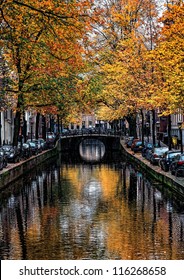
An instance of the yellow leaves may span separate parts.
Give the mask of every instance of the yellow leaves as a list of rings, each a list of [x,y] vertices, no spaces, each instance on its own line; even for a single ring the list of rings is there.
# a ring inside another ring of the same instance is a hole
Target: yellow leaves
[[[162,18],[161,19],[162,22],[164,22],[164,26],[162,30],[161,39],[163,40],[172,41],[174,37],[175,39],[179,38],[183,39],[184,33],[184,5],[181,1],[181,4],[177,3],[169,6],[169,10],[166,10]]]
[[[119,42],[110,64],[106,64],[101,68],[104,73],[105,81],[104,80],[105,88],[102,95],[106,98],[106,102],[113,112],[109,113],[112,119],[128,112],[141,108],[150,109],[154,109],[158,107],[165,108],[165,113],[174,112],[178,107],[183,109],[184,105],[183,91],[184,87],[183,56],[184,35],[183,32],[184,28],[183,21],[183,7],[172,8],[178,12],[180,9],[180,17],[182,13],[182,20],[176,13],[172,13],[172,23],[169,29],[163,28],[162,32],[161,41],[155,50],[151,51],[147,50],[144,44],[143,45],[144,40],[134,32],[130,33],[131,36],[125,40]],[[120,14],[118,18],[120,20]]]
[[[55,1],[47,0],[37,1],[26,0],[22,1],[3,1],[3,15],[6,20],[4,27],[0,31],[0,35],[3,35],[2,43],[6,56],[6,60],[17,78],[16,79],[16,88],[20,88],[24,95],[25,102],[24,106],[34,106],[44,113],[47,109],[49,112],[58,113],[58,107],[66,106],[63,110],[67,116],[66,110],[70,111],[71,104],[70,99],[74,101],[74,97],[70,98],[70,95],[74,94],[76,89],[74,79],[80,72],[83,67],[83,51],[82,40],[86,30],[86,24],[89,29],[89,24],[85,14],[90,6],[90,1]],[[64,95],[65,100],[61,99]],[[60,97],[56,94],[59,92]]]
[[[118,48],[114,56],[115,58],[112,64],[106,64],[101,68],[105,79],[104,81],[105,87],[103,91],[103,95],[107,103],[111,108],[115,112],[111,114],[111,118],[121,117],[134,111],[139,110],[137,108],[148,107],[148,103],[146,101],[146,97],[148,93],[148,86],[152,78],[151,75],[151,68],[149,65],[150,61],[146,58],[145,52],[146,50],[144,46],[140,46],[140,42],[135,37],[132,32],[133,36],[129,39],[120,41]],[[149,94],[150,97],[150,91]]]
[[[184,83],[183,64],[184,12],[183,3],[170,6],[170,10],[165,12],[162,18],[164,25],[160,33],[160,38],[157,46],[154,40],[155,51],[148,50],[148,38],[142,29],[147,28],[144,20],[153,20],[156,15],[154,1],[146,0],[142,1],[138,0],[104,1],[94,9],[95,5],[91,7],[91,1],[54,1],[46,0],[40,1],[24,0],[20,6],[9,0],[3,2],[3,13],[7,24],[4,29],[0,29],[0,35],[5,39],[0,41],[2,47],[6,45],[9,50],[4,52],[10,67],[14,72],[17,66],[17,78],[16,82],[24,81],[23,91],[33,88],[34,84],[40,86],[39,90],[43,93],[45,83],[50,83],[50,79],[60,79],[65,78],[59,86],[52,81],[51,85],[54,89],[58,86],[60,91],[69,98],[71,93],[76,92],[75,102],[87,110],[94,106],[91,101],[103,101],[105,107],[99,114],[110,119],[115,119],[140,108],[168,107],[170,111],[179,106],[183,107],[183,96]],[[69,83],[71,72],[74,77],[86,71],[88,79],[78,79],[73,90]],[[93,35],[89,38],[88,33],[91,29],[90,18],[93,18]],[[41,97],[49,103],[50,97],[50,87],[47,94]],[[84,61],[90,65],[88,69],[84,70]],[[94,72],[96,76],[92,82]],[[53,91],[53,96],[57,94]]]
[[[153,94],[152,99],[155,103],[155,106],[159,104],[161,108],[162,107],[166,108],[164,113],[171,113],[175,112],[179,108],[183,108],[184,101],[182,96],[184,88],[184,79],[183,56],[184,34],[184,23],[183,25],[184,17],[184,7],[183,3],[180,5],[176,5],[170,6],[170,10],[165,12],[162,20],[164,21],[165,25],[162,30],[161,33],[160,41],[157,47],[153,52],[153,55],[155,59],[155,68],[157,73],[160,78],[160,87],[159,85]]]

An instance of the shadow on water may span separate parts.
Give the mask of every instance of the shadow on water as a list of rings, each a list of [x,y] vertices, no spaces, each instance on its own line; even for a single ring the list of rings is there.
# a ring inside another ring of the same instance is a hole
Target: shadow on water
[[[93,165],[95,164],[108,163],[108,164],[113,163],[121,164],[122,159],[121,158],[121,151],[115,150],[117,151],[110,150],[106,151],[104,145],[101,141],[92,139],[86,139],[88,140],[83,140],[81,144],[80,143],[79,151],[72,151],[63,153],[59,155],[60,160],[61,162],[72,163],[83,163]]]

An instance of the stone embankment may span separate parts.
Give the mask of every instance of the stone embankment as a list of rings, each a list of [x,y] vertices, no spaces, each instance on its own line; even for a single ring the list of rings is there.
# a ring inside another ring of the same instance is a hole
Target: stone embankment
[[[184,202],[184,178],[177,178],[169,173],[170,172],[166,172],[162,171],[160,167],[158,166],[153,165],[140,154],[142,153],[135,153],[130,150],[131,149],[126,148],[125,142],[122,138],[121,142],[121,146],[123,153],[126,157],[127,161],[132,163],[139,167],[144,173],[147,177],[150,177],[155,179],[162,184],[166,186],[169,190],[175,192]]]
[[[32,169],[41,164],[45,162],[51,158],[57,155],[57,150],[56,148],[52,148],[54,149],[44,151],[41,153],[26,160],[22,161],[21,161],[18,163],[9,163],[8,166],[1,171],[0,172],[0,189],[4,188],[5,187],[9,184],[23,175],[29,172],[31,172]]]
[[[125,156],[127,161],[135,165],[142,170],[144,174],[148,177],[153,178],[157,181],[164,185],[171,191],[173,191],[180,196],[184,202],[184,178],[177,178],[169,173],[162,171],[160,167],[151,165],[140,153],[134,153],[129,149],[127,149],[124,141],[122,138],[121,143],[121,147],[122,151]],[[45,151],[39,154],[28,159],[15,164],[10,164],[0,172],[0,189],[4,188],[9,184],[23,175],[29,172],[34,168],[39,165],[45,162],[55,156],[60,152],[60,143],[57,143],[56,147],[50,150]]]

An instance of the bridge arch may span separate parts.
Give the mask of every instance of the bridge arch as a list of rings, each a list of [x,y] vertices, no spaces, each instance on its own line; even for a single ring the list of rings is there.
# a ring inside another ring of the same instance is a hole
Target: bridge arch
[[[120,136],[112,135],[102,135],[90,134],[92,135],[86,134],[88,135],[74,135],[61,137],[59,143],[59,151],[73,151],[77,152],[79,151],[79,147],[83,140],[88,139],[92,139],[101,141],[104,145],[105,146],[105,150],[108,151],[119,150],[120,148]]]

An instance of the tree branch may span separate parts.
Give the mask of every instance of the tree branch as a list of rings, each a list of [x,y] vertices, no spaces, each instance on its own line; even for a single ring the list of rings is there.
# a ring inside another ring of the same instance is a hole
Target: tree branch
[[[13,0],[13,3],[18,5],[26,7],[32,10],[42,14],[45,16],[57,18],[63,20],[71,19],[75,17],[73,15],[69,16],[67,16],[56,14],[50,11],[46,10],[38,9],[33,6],[23,3],[19,2],[20,1]],[[81,15],[78,17],[85,17],[89,16],[87,15],[83,14],[85,15]]]

